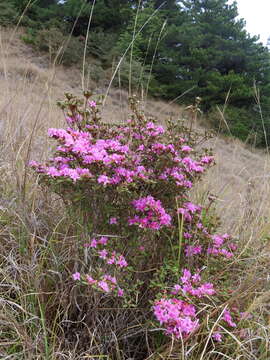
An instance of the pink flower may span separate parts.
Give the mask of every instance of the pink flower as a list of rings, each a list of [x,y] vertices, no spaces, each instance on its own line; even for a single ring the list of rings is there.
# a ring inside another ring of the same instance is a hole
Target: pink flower
[[[129,266],[128,265],[128,264],[125,259],[121,254],[117,262],[116,263],[120,268],[125,267]]]
[[[58,170],[54,167],[48,167],[47,170],[47,175],[54,177],[56,177],[60,176],[59,170]]]
[[[185,337],[197,329],[199,321],[196,317],[195,307],[194,306],[183,301],[178,299],[167,299],[163,298],[155,303],[153,309],[156,317],[160,324],[164,326],[168,335],[173,335],[177,338]]]
[[[117,224],[118,222],[117,218],[115,217],[113,217],[109,219],[109,224]]]
[[[192,148],[191,147],[187,145],[183,145],[181,149],[183,152],[191,152],[192,150]]]
[[[115,256],[113,256],[107,260],[107,264],[111,265],[115,263]]]
[[[86,278],[87,282],[91,285],[95,284],[98,282],[91,277],[92,276],[87,275]]]
[[[35,161],[31,160],[32,161],[29,161],[28,165],[31,167],[38,167],[39,165],[39,163]]]
[[[182,283],[185,284],[189,282],[191,278],[191,272],[189,270],[185,269],[183,271],[183,276],[181,278]]]
[[[223,245],[224,241],[224,238],[222,236],[218,235],[213,235],[212,237],[214,245],[216,246],[214,247],[219,247]]]
[[[99,244],[106,245],[108,241],[108,237],[103,236],[101,237],[100,238],[98,241]]]
[[[90,245],[90,247],[95,248],[97,247],[97,240],[96,239],[92,239]]]
[[[117,281],[115,277],[110,275],[104,275],[104,280],[106,280],[107,282],[107,280],[111,282],[112,284],[116,285],[117,283]]]
[[[210,296],[215,294],[216,292],[214,288],[212,283],[205,283],[201,284],[201,277],[198,271],[197,273],[196,273],[192,276],[190,271],[186,269],[183,270],[183,275],[180,279],[183,285],[180,288],[185,295],[188,294],[200,298],[204,296]],[[179,289],[178,286],[177,289]],[[198,287],[193,287],[196,286]]]
[[[212,338],[218,342],[221,342],[222,340],[222,336],[219,332],[215,332],[212,334]]]
[[[201,282],[201,277],[198,271],[197,273],[195,273],[192,277],[192,281],[193,283],[197,283]]]
[[[98,251],[98,253],[100,258],[102,259],[106,259],[107,258],[107,254],[108,254],[107,250],[103,249],[104,250]]]
[[[179,284],[175,284],[177,285],[174,285],[173,290],[170,292],[174,295],[175,295],[179,293],[182,288],[181,287]]]
[[[120,298],[121,297],[125,294],[124,293],[123,289],[119,288],[117,294]]]
[[[234,243],[230,243],[229,245],[228,243],[228,248],[232,251],[236,251],[237,249],[237,245]]]
[[[75,121],[73,117],[66,116],[66,118],[65,118],[68,125],[72,125]]]
[[[214,161],[214,157],[212,156],[205,156],[201,158],[201,163],[204,164],[209,164],[213,162]]]
[[[141,198],[132,202],[132,204],[138,212],[143,212],[144,216],[141,217],[137,215],[129,219],[128,221],[130,225],[136,224],[143,228],[147,228],[151,229],[158,230],[164,226],[169,226],[171,223],[171,215],[167,214],[165,210],[162,206],[161,201],[155,199],[151,196],[146,196],[148,197]]]
[[[187,245],[185,249],[185,253],[187,257],[191,257],[191,256],[199,254],[202,252],[202,246],[198,245],[198,246]]]
[[[236,327],[237,326],[236,323],[233,322],[232,319],[231,315],[229,311],[229,310],[226,309],[223,314],[223,315],[222,319],[226,322],[227,322],[228,325],[232,327]]]
[[[183,314],[187,316],[195,317],[196,313],[195,308],[193,305],[183,302],[182,307]]]
[[[88,103],[91,108],[95,108],[96,106],[96,102],[94,101],[89,101]]]
[[[102,280],[98,282],[98,286],[103,290],[108,293],[109,291],[110,293],[110,289],[106,281]]]
[[[104,175],[100,175],[98,178],[98,183],[101,184],[106,185],[110,183],[110,180],[108,176]]]
[[[216,293],[216,292],[213,287],[213,284],[211,283],[205,283],[201,285],[198,289],[200,293],[201,296],[206,295],[212,295]]]
[[[73,280],[80,280],[81,276],[79,272],[74,272],[76,273],[72,274]]]

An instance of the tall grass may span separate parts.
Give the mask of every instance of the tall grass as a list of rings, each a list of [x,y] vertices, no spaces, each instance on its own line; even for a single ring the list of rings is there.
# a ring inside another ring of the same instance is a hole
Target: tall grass
[[[266,360],[270,358],[269,339],[269,235],[270,224],[269,219],[270,200],[269,177],[269,157],[267,153],[247,147],[239,141],[217,136],[208,145],[213,147],[217,164],[194,190],[193,197],[199,203],[206,203],[213,194],[217,196],[216,211],[222,218],[222,227],[238,238],[241,250],[237,258],[224,271],[224,277],[231,275],[239,285],[239,291],[232,296],[236,303],[243,304],[252,317],[246,320],[248,336],[230,334],[221,352],[212,347],[207,350],[213,328],[208,328],[207,318],[204,327],[198,332],[194,345],[189,349],[185,341],[178,342],[156,338],[155,343],[149,340],[151,334],[161,329],[150,331],[145,327],[145,321],[138,313],[139,309],[106,306],[101,308],[94,298],[90,300],[95,304],[95,313],[90,309],[85,313],[90,294],[80,292],[73,284],[70,275],[81,260],[77,255],[75,225],[80,219],[70,219],[62,201],[56,196],[39,187],[37,179],[28,173],[27,163],[32,155],[41,160],[48,158],[50,153],[50,145],[47,141],[46,132],[48,127],[61,127],[63,123],[62,113],[55,106],[56,100],[62,97],[62,93],[71,89],[80,92],[79,71],[74,69],[74,78],[66,73],[64,67],[53,65],[49,67],[45,56],[36,58],[34,52],[29,56],[29,48],[20,41],[18,29],[12,32],[0,29],[0,116],[1,120],[0,163],[1,184],[0,215],[0,359],[47,359],[126,359],[131,356],[135,359],[187,359],[191,360],[222,359],[243,359]],[[119,102],[120,96],[124,101],[129,96],[123,91],[111,89],[111,81],[106,92],[106,106],[103,110],[104,116],[114,122],[123,120],[128,114],[128,108]],[[155,117],[185,116],[181,107],[149,100],[144,107]],[[200,347],[202,339],[206,339],[205,348]],[[199,127],[203,131],[203,118]],[[85,264],[89,260],[85,254]]]

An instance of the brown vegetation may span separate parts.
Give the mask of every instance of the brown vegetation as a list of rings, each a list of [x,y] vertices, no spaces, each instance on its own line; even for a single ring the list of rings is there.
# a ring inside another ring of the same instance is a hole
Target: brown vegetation
[[[13,346],[15,355],[11,359],[42,359],[47,346],[46,331],[42,322],[42,299],[49,301],[50,287],[43,288],[42,265],[35,262],[35,257],[42,250],[44,262],[48,261],[50,241],[57,243],[60,237],[58,228],[63,220],[61,212],[61,203],[50,194],[41,193],[34,178],[29,173],[27,165],[30,158],[41,160],[47,158],[51,148],[46,136],[48,127],[61,127],[64,123],[63,115],[54,103],[63,97],[64,92],[81,93],[81,70],[74,68],[67,69],[50,64],[46,56],[34,54],[31,49],[20,40],[20,34],[13,34],[10,30],[0,30],[0,172],[1,176],[0,217],[0,246],[2,273],[0,287],[0,322],[4,332],[0,336],[0,357],[6,359],[8,355],[7,349]],[[234,261],[243,263],[243,269],[251,283],[247,287],[259,280],[258,286],[252,289],[250,307],[262,314],[268,313],[267,302],[269,298],[266,279],[269,263],[269,211],[270,207],[269,156],[266,151],[252,149],[238,140],[217,136],[209,142],[215,155],[217,165],[210,170],[204,181],[197,186],[193,194],[197,202],[204,201],[211,195],[217,196],[216,208],[218,213],[222,218],[222,228],[238,238],[244,249],[249,249],[250,256],[240,256]],[[128,95],[124,90],[113,88],[110,92],[103,110],[104,116],[114,122],[123,121],[128,115]],[[151,115],[160,118],[186,116],[188,122],[188,117],[183,111],[183,107],[159,101],[146,100],[143,105]],[[28,322],[32,321],[31,306],[26,302],[35,294],[41,315],[41,323],[29,331]],[[90,89],[102,94],[106,89],[106,80],[103,87],[96,89],[95,84],[91,79],[86,79]],[[76,359],[76,345],[73,354],[70,350],[63,356],[55,355],[54,359]],[[269,329],[262,324],[261,333],[257,333],[253,336],[269,338]],[[59,276],[59,293],[61,293],[61,273],[50,273],[51,278]],[[72,243],[68,231],[61,234],[65,241]],[[56,342],[55,353],[65,344]],[[65,253],[66,259],[72,256],[72,245],[69,253]],[[200,121],[200,129],[204,128],[204,117]],[[52,222],[55,228],[47,231]],[[63,259],[59,269],[66,264]],[[22,258],[28,259],[22,264]],[[59,241],[60,252],[63,250]],[[44,248],[39,249],[40,242]],[[268,357],[257,357],[262,360]],[[55,263],[62,260],[54,259]]]

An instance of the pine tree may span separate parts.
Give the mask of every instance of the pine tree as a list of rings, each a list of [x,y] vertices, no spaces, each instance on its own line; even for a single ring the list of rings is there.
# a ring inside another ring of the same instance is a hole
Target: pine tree
[[[167,33],[158,55],[158,59],[155,63],[154,74],[160,85],[160,94],[169,99],[176,97],[188,90],[187,95],[181,99],[186,102],[190,102],[196,96],[202,97],[204,101],[202,105],[205,111],[209,111],[213,106],[219,104],[223,105],[229,92],[229,103],[234,109],[230,114],[230,120],[233,134],[239,136],[240,128],[242,140],[251,131],[262,134],[262,127],[259,115],[256,111],[256,105],[254,99],[254,82],[260,90],[261,96],[261,106],[266,115],[269,111],[270,85],[270,61],[268,49],[257,43],[258,38],[250,36],[244,28],[246,22],[238,19],[238,13],[236,3],[230,4],[225,0],[186,0],[181,2],[179,11],[172,19],[167,29]],[[246,121],[241,115],[241,124],[236,125],[238,117],[238,108],[247,110]],[[266,117],[266,124],[270,123]]]

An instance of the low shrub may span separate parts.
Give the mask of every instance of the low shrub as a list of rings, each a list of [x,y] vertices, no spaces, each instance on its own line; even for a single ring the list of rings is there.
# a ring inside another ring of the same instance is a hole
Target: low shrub
[[[106,65],[111,64],[112,60],[112,49],[117,39],[117,35],[116,33],[104,32],[104,31],[100,29],[101,30],[92,31],[89,37],[87,46],[87,50],[88,54],[96,57]]]
[[[49,52],[50,56],[53,61],[57,57],[57,62],[67,66],[80,63],[82,59],[83,55],[83,44],[73,37],[69,37],[64,35],[59,29],[55,28],[45,29],[37,31],[35,38],[35,44],[39,50]]]
[[[225,270],[231,268],[238,247],[229,234],[220,234],[217,227],[218,223],[212,213],[213,198],[209,197],[208,204],[195,204],[189,200],[189,194],[194,184],[199,181],[208,167],[214,164],[214,159],[209,149],[202,149],[201,143],[211,135],[196,133],[179,121],[167,121],[165,126],[161,126],[153,119],[148,119],[139,109],[136,99],[130,98],[132,114],[124,125],[103,122],[99,110],[101,102],[86,91],[83,100],[66,93],[66,100],[58,103],[64,112],[67,125],[66,129],[49,129],[49,136],[57,141],[58,145],[52,158],[45,165],[32,160],[30,165],[38,173],[40,184],[62,197],[75,227],[73,256],[71,260],[69,277],[76,289],[76,302],[66,310],[78,325],[75,332],[80,332],[80,319],[87,324],[89,333],[95,333],[95,344],[90,348],[91,354],[114,354],[116,342],[122,358],[134,357],[141,360],[154,349],[167,343],[169,337],[203,353],[207,347],[221,352],[227,349],[227,342],[245,328],[244,316],[237,301],[241,295],[241,290],[234,291],[237,280]],[[77,347],[85,348],[85,335],[78,337]],[[236,341],[230,348],[233,354],[238,345]],[[160,331],[165,335],[159,336],[156,331]],[[101,314],[107,308],[107,315]]]

